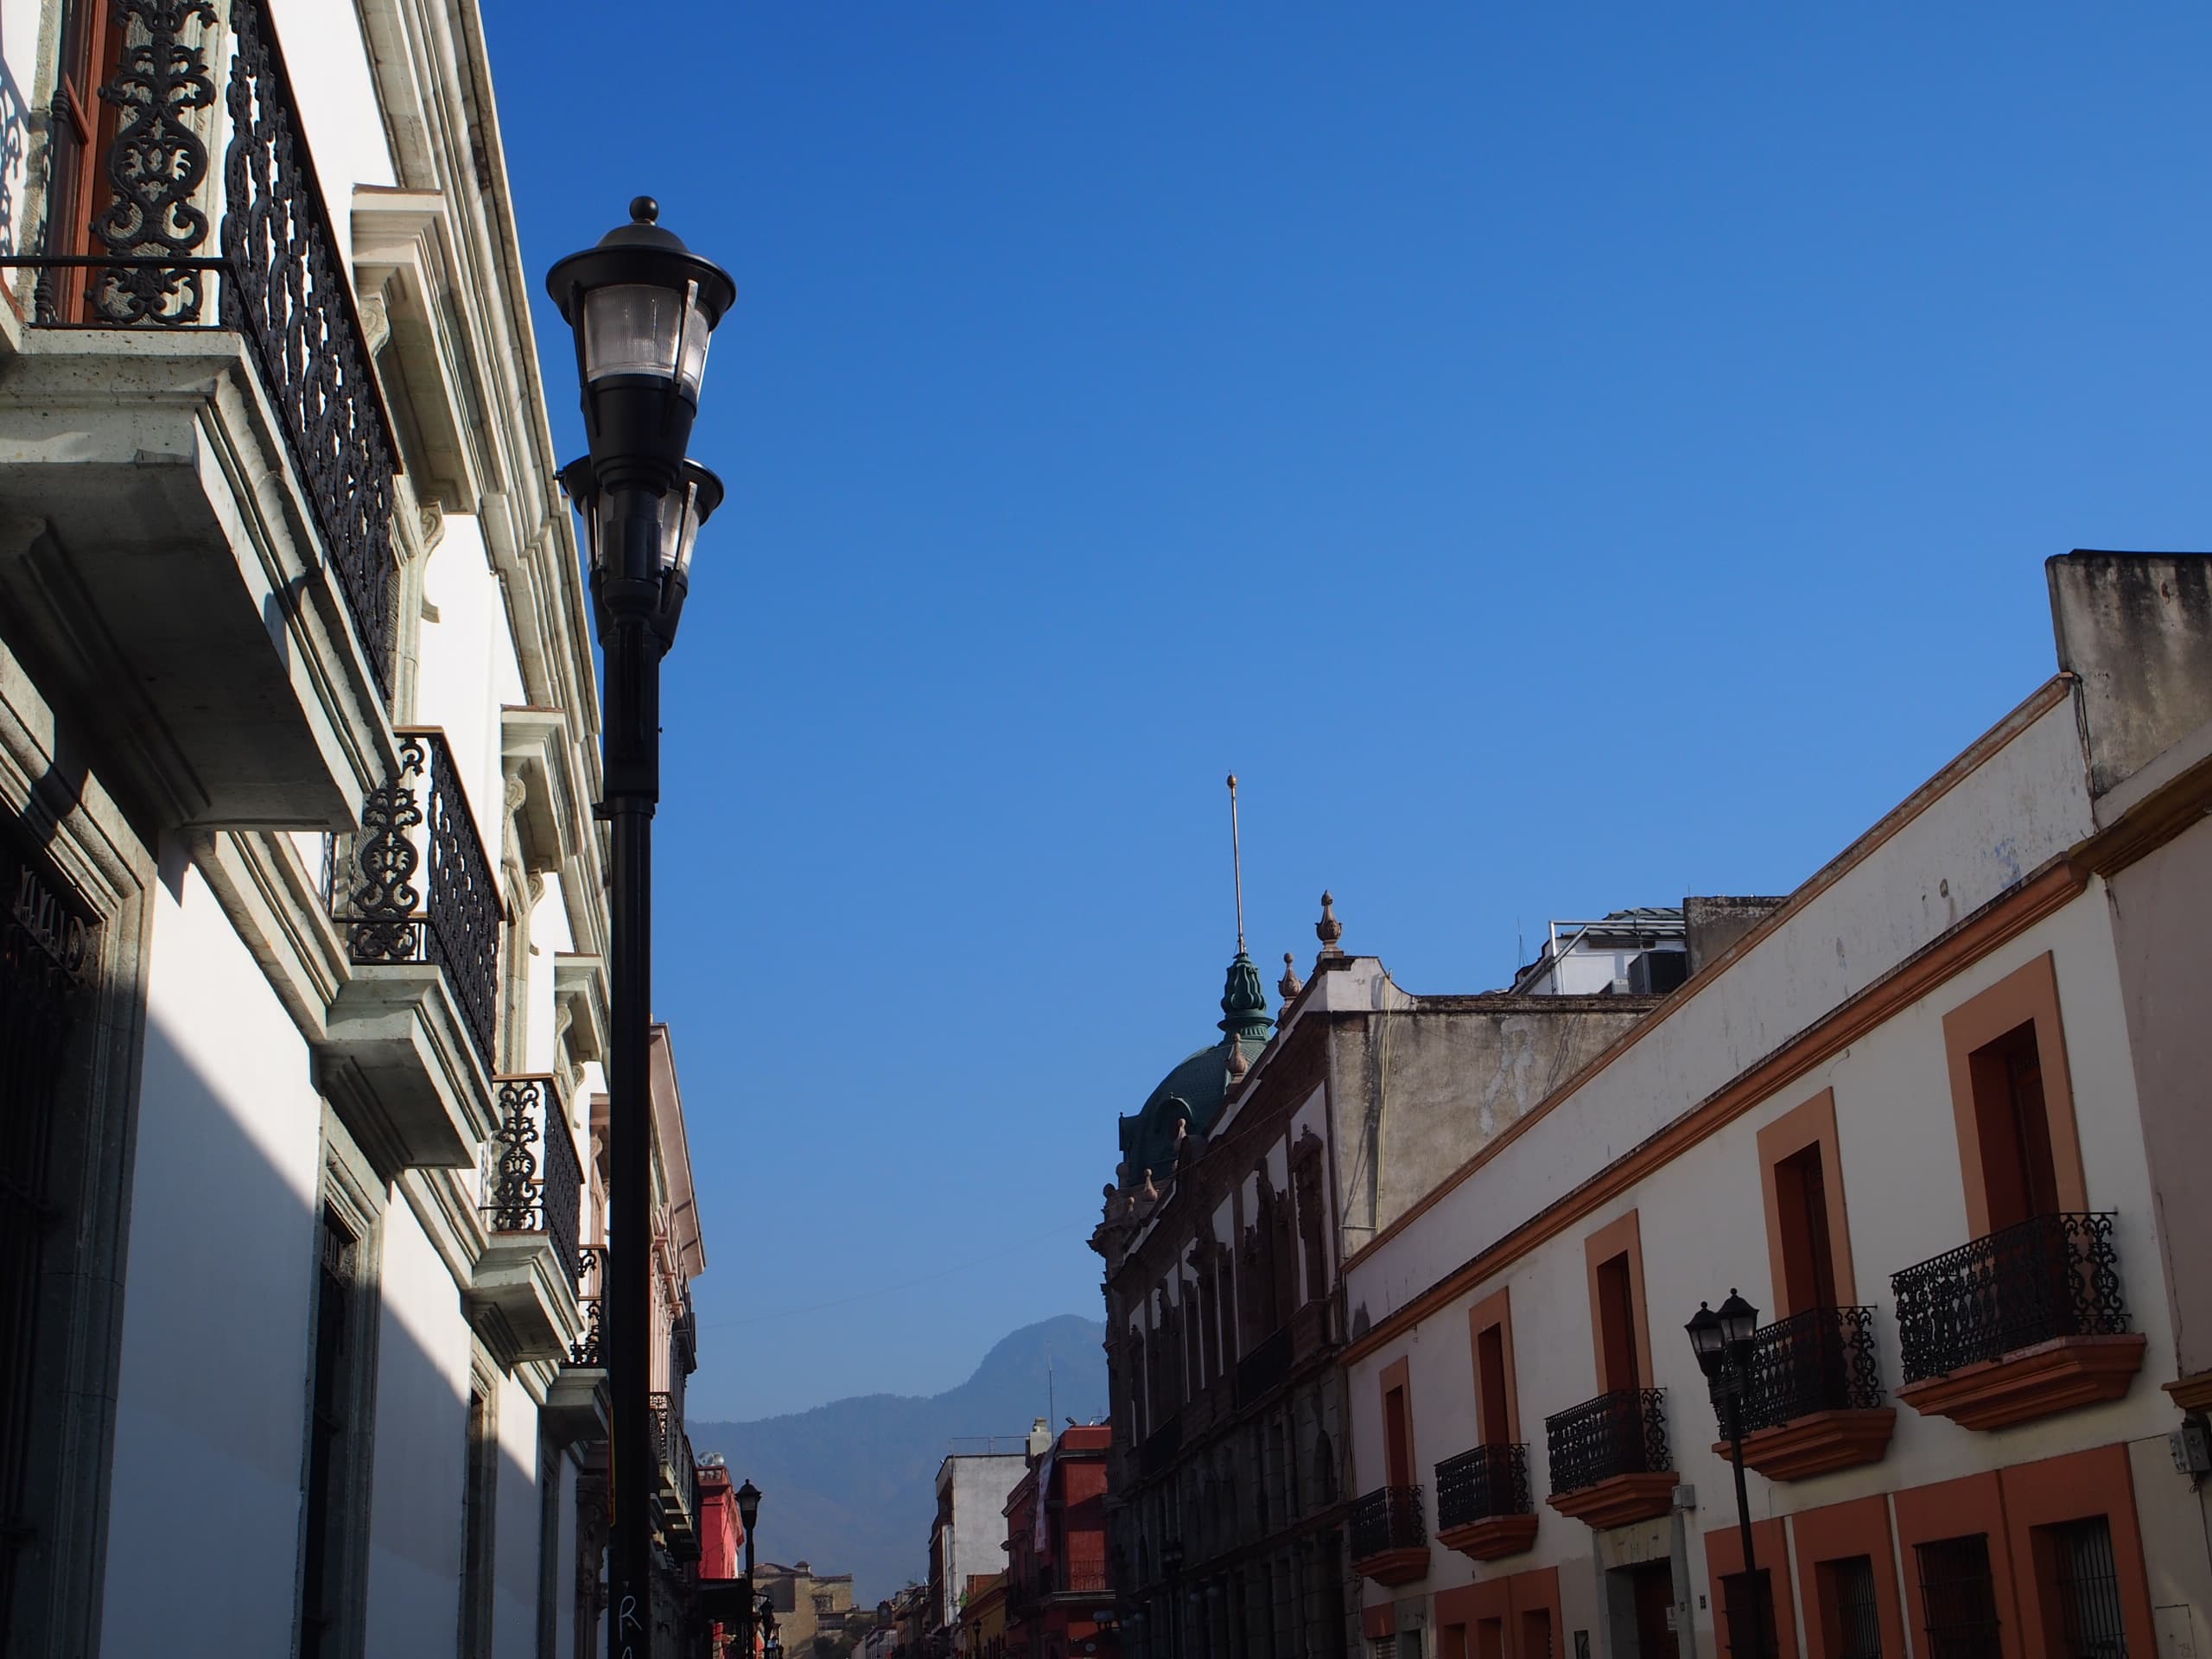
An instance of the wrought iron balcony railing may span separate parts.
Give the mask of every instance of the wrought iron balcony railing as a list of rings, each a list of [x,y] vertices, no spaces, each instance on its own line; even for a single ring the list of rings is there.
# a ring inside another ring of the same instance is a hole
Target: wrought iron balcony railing
[[[1672,1468],[1665,1419],[1663,1389],[1629,1389],[1611,1392],[1547,1419],[1546,1427],[1552,1490],[1555,1494],[1581,1491],[1620,1475],[1665,1472]]]
[[[576,1240],[581,1212],[582,1171],[574,1141],[548,1077],[502,1077],[497,1084],[499,1123],[486,1151],[483,1204],[493,1231],[543,1233],[562,1261],[572,1289],[581,1293],[581,1262]]]
[[[1756,1332],[1751,1384],[1745,1419],[1745,1432],[1785,1424],[1822,1412],[1878,1409],[1884,1398],[1873,1335],[1873,1310],[1867,1307],[1815,1308],[1778,1320]]]
[[[1441,1532],[1496,1517],[1532,1514],[1533,1505],[1526,1445],[1479,1446],[1434,1465],[1439,1528]]]
[[[607,1255],[603,1246],[582,1246],[576,1252],[579,1299],[584,1319],[584,1330],[570,1346],[569,1363],[578,1367],[600,1368],[605,1363],[603,1344],[603,1300]]]
[[[1351,1559],[1357,1563],[1393,1550],[1424,1548],[1427,1542],[1421,1485],[1381,1487],[1363,1496],[1352,1504],[1347,1521]]]
[[[1237,1362],[1236,1371],[1236,1398],[1239,1408],[1247,1407],[1284,1382],[1288,1375],[1293,1352],[1291,1327],[1287,1324],[1248,1351]]]
[[[235,331],[247,341],[376,683],[389,696],[392,649],[396,447],[341,256],[341,245],[296,114],[297,99],[263,0],[226,0],[227,23],[212,0],[81,0],[109,9],[111,37],[124,44],[95,106],[114,115],[92,125],[105,142],[98,150],[79,139],[76,123],[57,118],[48,245],[41,255],[0,260],[0,264],[34,269],[33,325],[168,330],[208,327]],[[220,148],[219,190],[209,159]]]
[[[678,1406],[668,1393],[655,1391],[648,1396],[656,1449],[664,1484],[675,1497],[687,1520],[697,1515],[696,1464]]]
[[[371,791],[362,810],[363,829],[353,842],[354,883],[340,901],[334,893],[334,914],[346,931],[349,960],[359,965],[426,962],[440,966],[486,1070],[493,1070],[499,934],[505,915],[490,859],[459,780],[450,747],[442,731],[408,728],[398,734],[398,767],[385,786]],[[416,882],[428,849],[427,892]],[[423,780],[420,797],[413,779]]]
[[[1892,1275],[1904,1378],[1911,1383],[2063,1337],[2126,1335],[2128,1321],[2109,1213],[2040,1215]]]

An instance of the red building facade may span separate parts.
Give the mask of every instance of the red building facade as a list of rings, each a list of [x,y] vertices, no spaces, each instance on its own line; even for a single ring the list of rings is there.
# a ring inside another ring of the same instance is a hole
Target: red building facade
[[[1007,1659],[1084,1659],[1121,1653],[1107,1556],[1106,1517],[1107,1460],[1111,1428],[1102,1425],[1068,1427],[1043,1456],[1033,1461],[1009,1496],[1006,1509],[1008,1527],[1005,1651]]]

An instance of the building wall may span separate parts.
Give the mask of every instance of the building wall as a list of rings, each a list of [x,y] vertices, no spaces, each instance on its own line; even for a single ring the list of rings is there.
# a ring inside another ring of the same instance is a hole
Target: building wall
[[[109,1651],[289,1651],[294,1613],[321,1113],[305,1043],[180,846],[167,857],[156,906],[116,1420],[118,1486],[130,1496],[110,1514],[109,1556],[133,1568],[110,1577],[103,1624]],[[222,1525],[177,1527],[172,1497],[187,1492]]]

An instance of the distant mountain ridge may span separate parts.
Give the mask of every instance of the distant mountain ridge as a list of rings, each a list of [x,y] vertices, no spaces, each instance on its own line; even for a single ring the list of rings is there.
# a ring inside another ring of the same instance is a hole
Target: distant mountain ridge
[[[995,1344],[965,1382],[927,1398],[884,1394],[844,1398],[804,1412],[743,1422],[690,1421],[687,1427],[697,1453],[721,1452],[737,1482],[751,1478],[764,1494],[757,1541],[760,1558],[787,1564],[804,1560],[819,1573],[854,1573],[855,1605],[869,1606],[926,1572],[929,1531],[935,1510],[934,1474],[954,1440],[997,1436],[1005,1450],[1048,1410],[1048,1391],[1061,1421],[1103,1418],[1109,1408],[1102,1322],[1069,1314],[1017,1329]]]

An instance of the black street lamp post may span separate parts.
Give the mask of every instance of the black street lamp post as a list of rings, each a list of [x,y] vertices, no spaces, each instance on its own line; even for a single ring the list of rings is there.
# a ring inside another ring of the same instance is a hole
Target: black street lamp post
[[[1752,1389],[1758,1310],[1732,1288],[1717,1313],[1704,1303],[1686,1327],[1730,1442],[1745,1581],[1750,1592],[1751,1630],[1748,1654],[1742,1640],[1731,1640],[1737,1659],[1767,1659],[1765,1588],[1758,1568],[1748,1506],[1743,1451],[1746,1410]],[[1733,1624],[1733,1608],[1725,1609]]]
[[[1168,1624],[1169,1659],[1181,1659],[1184,1643],[1185,1610],[1179,1592],[1185,1555],[1180,1539],[1170,1539],[1162,1544],[1161,1564],[1168,1581],[1165,1606]]]
[[[754,1535],[761,1495],[748,1478],[734,1495],[744,1537],[743,1584],[746,1614],[742,1638],[744,1659],[754,1659],[754,1630],[760,1615],[754,1585],[755,1542]]]
[[[658,205],[643,196],[632,202],[632,221],[552,267],[548,289],[575,334],[589,454],[563,470],[563,480],[583,518],[598,634],[605,655],[603,791],[597,813],[612,824],[610,1106],[612,1225],[602,1308],[613,1409],[608,1659],[650,1659],[652,1484],[658,1458],[650,1405],[650,835],[658,793],[660,667],[681,617],[696,533],[723,493],[713,474],[685,459],[711,332],[735,299],[733,279],[657,225]]]

